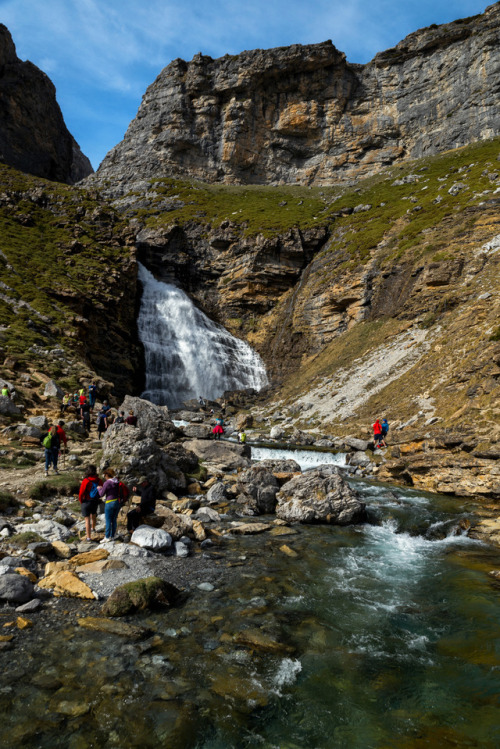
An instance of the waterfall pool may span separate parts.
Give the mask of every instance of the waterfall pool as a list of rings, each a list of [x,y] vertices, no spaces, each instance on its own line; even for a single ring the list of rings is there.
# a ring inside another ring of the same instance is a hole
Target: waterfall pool
[[[498,747],[499,728],[500,654],[498,631],[500,616],[499,584],[486,573],[500,566],[500,552],[462,535],[460,519],[473,519],[474,503],[356,480],[354,484],[367,503],[371,523],[358,526],[294,526],[286,536],[228,536],[206,553],[221,570],[221,579],[210,591],[193,584],[184,605],[127,619],[151,628],[154,634],[148,640],[135,642],[79,628],[69,603],[60,601],[60,610],[68,608],[67,618],[40,620],[15,649],[0,653],[1,744],[12,749],[83,749],[87,747],[197,749],[313,749],[411,747]],[[298,555],[291,558],[283,549],[284,543]]]

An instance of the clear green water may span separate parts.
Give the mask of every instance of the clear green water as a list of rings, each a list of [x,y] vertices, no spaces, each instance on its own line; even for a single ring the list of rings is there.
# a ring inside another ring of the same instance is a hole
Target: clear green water
[[[457,501],[358,482],[370,509],[373,524],[352,528],[300,527],[295,536],[238,538],[228,542],[220,556],[221,567],[231,563],[231,580],[209,594],[194,589],[183,607],[141,619],[155,630],[156,639],[138,644],[76,628],[72,616],[59,628],[40,630],[23,648],[1,654],[0,706],[3,716],[0,734],[1,746],[82,749],[89,747],[167,747],[171,749],[221,749],[255,747],[287,749],[414,747],[477,747],[488,749],[500,746],[500,647],[498,637],[500,614],[500,588],[486,573],[500,566],[500,553],[456,533],[458,520],[468,514],[466,505]],[[278,650],[266,652],[240,644],[243,637],[256,632],[266,636]],[[291,559],[279,549],[285,543],[299,554]]]

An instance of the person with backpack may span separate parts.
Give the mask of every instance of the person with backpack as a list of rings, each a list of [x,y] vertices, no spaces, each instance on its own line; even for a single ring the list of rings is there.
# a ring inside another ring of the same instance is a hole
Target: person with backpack
[[[103,433],[107,431],[108,424],[107,420],[107,416],[108,412],[102,409],[98,414],[97,419],[97,423],[98,439],[101,439]]]
[[[90,410],[93,411],[95,405],[97,394],[97,387],[94,381],[89,385],[89,400]]]
[[[125,422],[125,413],[124,411],[120,411],[116,418],[114,422],[116,424],[124,424]]]
[[[142,497],[139,506],[131,510],[127,514],[127,531],[132,532],[143,523],[145,517],[155,512],[156,502],[156,491],[149,481],[147,477],[141,477],[138,482],[139,486],[133,486],[132,491]]]
[[[389,430],[389,426],[388,422],[386,418],[383,418],[381,423],[382,429],[382,440],[385,447],[387,447],[386,441],[385,439],[387,435]]]
[[[92,541],[91,533],[96,531],[96,527],[97,511],[100,498],[98,490],[98,487],[102,486],[102,481],[97,474],[97,470],[95,465],[89,465],[85,468],[84,477],[80,485],[79,496],[79,500],[81,504],[82,515],[85,519],[86,537],[86,541]]]
[[[381,446],[381,442],[383,441],[382,434],[382,426],[378,417],[373,425],[374,441],[374,449]]]
[[[41,440],[43,446],[45,450],[45,476],[49,476],[49,468],[52,463],[54,470],[54,474],[59,474],[57,467],[60,445],[60,439],[57,430],[57,425],[52,425],[48,432]]]
[[[117,520],[120,508],[119,495],[120,495],[119,482],[112,468],[108,468],[103,471],[105,479],[103,484],[98,490],[100,497],[104,497],[105,507],[105,537],[100,543],[113,542],[117,529]]]

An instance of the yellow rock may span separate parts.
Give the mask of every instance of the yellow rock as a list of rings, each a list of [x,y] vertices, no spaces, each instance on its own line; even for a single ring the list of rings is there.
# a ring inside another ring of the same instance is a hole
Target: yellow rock
[[[72,572],[67,570],[57,571],[39,581],[38,586],[47,589],[53,589],[55,597],[72,597],[86,599],[96,599],[91,589]]]
[[[24,503],[26,508],[32,508],[36,506],[36,502],[34,500],[30,499],[26,499]]]
[[[187,488],[187,492],[190,494],[197,495],[201,493],[201,488],[199,483],[198,482],[194,482],[190,484],[189,484]]]
[[[60,558],[65,559],[69,559],[72,553],[71,550],[67,544],[61,541],[55,541],[51,543],[56,555]]]
[[[296,552],[288,546],[284,544],[280,548],[280,550],[288,556],[294,558],[298,557],[298,556],[297,552]]]
[[[0,635],[0,642],[7,642],[11,641],[14,637],[13,633],[9,635]]]
[[[121,560],[115,559],[108,560],[104,559],[84,565],[81,565],[79,571],[83,572],[96,573],[101,573],[105,571],[111,570],[122,569],[126,567],[126,563]]]
[[[109,551],[102,548],[97,548],[92,550],[78,554],[71,558],[71,565],[76,566],[86,565],[101,560],[106,559],[109,555]]]
[[[3,624],[3,626],[4,628],[11,627],[15,625],[15,623],[14,621],[10,621]]]
[[[118,635],[135,639],[141,639],[151,634],[151,630],[135,625],[102,617],[82,617],[77,620],[79,626],[89,629]]]
[[[71,566],[68,562],[64,562],[49,562],[45,565],[45,569],[44,571],[45,577],[64,570],[72,570]]]
[[[33,622],[25,617],[19,616],[17,619],[16,623],[18,628],[20,629],[24,629],[29,628],[33,626]]]
[[[270,535],[274,536],[293,535],[297,534],[297,531],[289,527],[279,526],[275,527],[270,530]]]
[[[27,577],[31,582],[35,583],[37,582],[37,578],[35,574],[27,569],[23,567],[17,567],[19,568],[15,568],[15,572],[19,574]]]
[[[193,520],[192,525],[192,530],[195,537],[195,540],[200,542],[206,539],[206,533],[204,528],[201,522],[197,520]]]
[[[234,639],[239,644],[258,650],[266,652],[285,653],[293,653],[293,648],[273,640],[259,630],[255,629],[245,629],[237,634]]]
[[[244,523],[231,528],[230,531],[232,533],[239,534],[243,535],[256,534],[269,530],[270,525],[266,523]]]

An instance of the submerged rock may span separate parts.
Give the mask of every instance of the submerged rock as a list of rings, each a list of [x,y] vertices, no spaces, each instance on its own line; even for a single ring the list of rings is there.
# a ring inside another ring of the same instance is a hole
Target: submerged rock
[[[144,639],[150,635],[151,631],[146,628],[122,622],[116,621],[101,617],[84,617],[77,619],[78,625],[87,629],[113,634],[135,640]]]
[[[277,496],[276,516],[289,522],[314,523],[326,523],[342,525],[366,521],[366,513],[365,504],[359,500],[355,491],[351,488],[334,467],[324,466],[292,479],[283,485]]]

